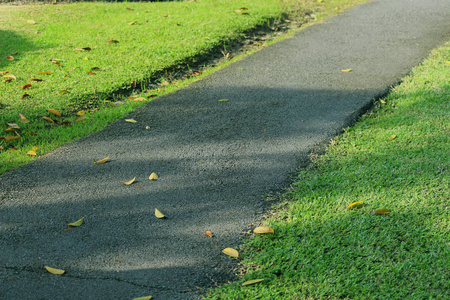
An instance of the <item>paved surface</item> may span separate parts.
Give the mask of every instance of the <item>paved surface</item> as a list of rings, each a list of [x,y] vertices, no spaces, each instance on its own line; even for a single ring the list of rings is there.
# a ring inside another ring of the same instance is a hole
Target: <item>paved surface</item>
[[[241,233],[261,218],[261,212],[269,206],[265,196],[288,185],[290,175],[306,160],[308,152],[316,145],[326,143],[366,108],[426,57],[430,50],[450,40],[450,0],[381,0],[363,4],[323,24],[311,26],[293,37],[266,48],[176,93],[160,98],[128,116],[137,119],[138,123],[129,123],[119,120],[100,132],[67,145],[17,171],[0,177],[0,299],[127,299],[151,294],[156,299],[194,299],[199,297],[199,287],[204,288],[233,277],[236,261],[220,253],[224,247],[239,247]],[[66,269],[64,276],[48,274],[43,265]],[[66,223],[83,217],[86,223],[67,232]],[[95,166],[92,160],[110,156],[110,163]],[[154,217],[155,206],[169,217],[163,221]],[[138,182],[126,187],[120,181],[136,177]],[[152,171],[161,176],[157,182],[146,179]],[[211,239],[202,234],[207,229],[217,236]],[[340,71],[348,68],[353,69],[348,74]]]

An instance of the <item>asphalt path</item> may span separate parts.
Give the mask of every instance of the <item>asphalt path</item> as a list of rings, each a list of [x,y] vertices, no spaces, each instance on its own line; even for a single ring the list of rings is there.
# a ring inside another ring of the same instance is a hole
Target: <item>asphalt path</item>
[[[223,255],[221,249],[240,246],[242,234],[261,220],[261,214],[272,204],[266,196],[289,186],[291,175],[306,162],[311,150],[323,145],[347,126],[425,58],[431,50],[450,40],[450,0],[378,0],[360,5],[324,23],[308,27],[294,36],[265,48],[206,77],[177,92],[157,99],[126,117],[136,119],[136,124],[118,120],[100,132],[66,145],[16,171],[0,177],[0,299],[128,299],[152,294],[154,299],[196,299],[211,285],[233,279],[238,260]],[[47,273],[43,265],[67,270],[63,276]],[[84,225],[69,230],[66,224],[84,217]],[[154,216],[155,207],[168,217],[160,220]],[[97,166],[92,162],[108,156],[110,161]],[[134,177],[137,181],[128,187],[120,182]],[[160,175],[157,181],[147,180],[152,171]],[[214,239],[204,235],[206,229],[214,233]]]

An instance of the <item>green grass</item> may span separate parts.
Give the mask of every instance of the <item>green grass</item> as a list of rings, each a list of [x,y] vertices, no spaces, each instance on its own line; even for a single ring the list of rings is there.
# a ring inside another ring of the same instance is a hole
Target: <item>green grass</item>
[[[10,72],[1,76],[15,75],[16,79],[8,82],[0,81],[0,131],[7,129],[6,123],[13,123],[22,127],[14,132],[1,132],[0,137],[21,135],[22,139],[9,142],[0,139],[0,175],[19,167],[61,145],[78,138],[100,130],[108,124],[157,96],[173,91],[187,84],[195,78],[182,83],[172,79],[169,70],[195,63],[198,58],[206,56],[214,49],[226,49],[232,41],[249,30],[268,23],[287,12],[291,13],[290,18],[302,18],[318,19],[335,14],[348,7],[366,0],[336,0],[323,2],[291,0],[236,0],[224,1],[198,0],[193,2],[115,3],[79,3],[59,5],[48,5],[0,6],[0,72]],[[60,122],[67,120],[72,123],[64,125],[56,124],[43,120],[44,115]],[[128,99],[129,92],[147,100],[139,102]],[[148,85],[156,81],[169,82],[169,87]],[[75,122],[80,116],[76,113],[85,111],[86,119],[79,123]],[[56,109],[63,115],[59,118],[45,110]],[[37,156],[30,156],[25,153],[37,146]],[[316,18],[309,18],[302,11],[315,12]],[[30,122],[20,123],[19,113],[24,115]],[[244,14],[233,11],[243,7],[247,8]],[[74,49],[89,47],[91,51],[78,51]],[[44,79],[39,82],[29,80],[33,78]],[[7,56],[13,56],[15,60],[6,60]],[[26,84],[32,84],[28,89],[22,89]],[[119,43],[107,43],[116,39]],[[137,84],[133,93],[133,81]],[[52,74],[38,74],[48,71]],[[69,93],[60,93],[66,89]],[[35,24],[28,24],[31,19]]]
[[[424,64],[418,67],[371,112],[333,141],[324,155],[314,156],[310,167],[299,172],[291,188],[282,197],[283,201],[266,223],[275,230],[275,234],[250,238],[242,247],[244,268],[242,281],[227,284],[208,293],[207,299],[450,299],[450,191],[449,187],[450,143],[450,84],[450,43],[433,52]],[[264,277],[264,282],[254,286],[240,287],[243,281]],[[347,211],[347,206],[357,201],[364,201],[364,207]],[[383,208],[390,210],[389,215],[374,215],[375,210]]]

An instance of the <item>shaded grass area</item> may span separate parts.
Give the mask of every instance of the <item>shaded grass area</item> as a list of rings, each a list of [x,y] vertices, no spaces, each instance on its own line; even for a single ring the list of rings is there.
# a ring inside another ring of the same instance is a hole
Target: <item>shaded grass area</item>
[[[0,78],[0,130],[8,130],[6,123],[17,124],[20,128],[14,131],[2,132],[1,137],[22,137],[12,141],[0,140],[0,174],[10,171],[61,145],[100,130],[113,121],[160,95],[176,90],[214,70],[198,75],[189,66],[198,64],[220,50],[226,55],[234,40],[253,35],[251,31],[270,26],[273,21],[281,20],[289,13],[289,18],[301,22],[315,20],[335,14],[350,6],[366,0],[336,0],[323,2],[288,0],[268,0],[254,1],[246,0],[218,1],[198,0],[194,2],[114,3],[79,3],[59,5],[46,5],[0,6]],[[182,68],[187,74],[196,75],[181,82],[173,73]],[[63,115],[57,116],[45,110],[54,108]],[[24,115],[30,122],[22,124],[19,114]],[[35,147],[36,157],[26,154]],[[44,116],[52,119],[54,123],[44,120]],[[37,82],[30,79],[42,79]]]
[[[450,142],[449,106],[450,92],[450,43],[432,53],[428,60],[420,66],[385,98],[378,102],[374,110],[361,118],[359,122],[333,141],[323,156],[311,155],[313,162],[309,168],[300,171],[292,186],[283,196],[283,200],[266,223],[276,231],[274,235],[254,236],[242,247],[244,268],[242,282],[234,282],[209,292],[207,299],[450,299],[450,194],[449,190]],[[264,278],[259,285],[240,287],[243,281]],[[363,207],[348,210],[347,205],[363,200]],[[375,215],[375,211],[383,208],[391,211],[386,215]]]

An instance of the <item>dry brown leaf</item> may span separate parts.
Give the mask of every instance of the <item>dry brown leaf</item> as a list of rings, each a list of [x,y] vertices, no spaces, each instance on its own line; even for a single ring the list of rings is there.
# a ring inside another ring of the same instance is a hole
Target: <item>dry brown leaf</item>
[[[119,43],[119,41],[117,40],[108,40],[107,43]]]
[[[25,133],[25,135],[37,135],[37,133],[35,132],[29,132]]]
[[[96,74],[90,71],[87,73],[90,75],[94,75]]]
[[[22,137],[18,136],[8,136],[4,137],[1,137],[0,139],[2,139],[6,142],[10,142],[16,140],[22,139]]]
[[[386,209],[379,209],[375,211],[375,215],[380,215],[389,214],[390,212],[390,210]]]
[[[362,200],[363,201],[358,201],[350,204],[347,208],[348,210],[356,208],[360,208],[361,207],[364,205],[364,201]]]
[[[67,90],[61,90],[59,93],[61,94],[68,93],[70,92]]]
[[[66,125],[71,124],[71,121],[69,120],[65,120],[61,122],[60,125]]]
[[[159,210],[155,208],[155,216],[160,219],[166,218],[165,217],[165,215],[159,211]]]
[[[26,93],[22,95],[22,99],[23,99],[30,96],[30,95]]]
[[[32,25],[34,25],[36,22],[33,20],[27,20],[26,23]]]
[[[1,78],[5,78],[15,80],[17,79],[14,75],[10,74],[6,75],[5,75]]]
[[[265,226],[258,226],[260,227],[256,227],[253,231],[255,233],[259,234],[274,233],[274,231],[271,227]]]
[[[0,75],[3,75],[9,73],[9,71],[0,71]]]
[[[52,119],[48,117],[44,116],[43,119],[49,122],[54,123],[56,122]]]
[[[234,10],[235,13],[242,13],[242,11],[240,10]]]
[[[11,127],[10,127],[6,129],[2,132],[13,132],[14,131],[15,133],[15,129]]]
[[[17,124],[13,123],[6,123],[4,124],[15,129],[20,129],[20,128]]]
[[[37,78],[33,78],[29,80],[31,81],[35,81],[40,82],[45,80]]]
[[[65,271],[60,269],[56,269],[48,266],[45,266],[45,269],[50,273],[58,275],[61,275],[65,273]]]
[[[20,119],[21,122],[26,123],[30,122],[24,115],[19,113]]]
[[[101,164],[102,164],[106,163],[109,159],[109,156],[105,158],[98,161],[94,161],[94,164],[98,164],[96,165]]]
[[[247,286],[256,284],[261,282],[265,279],[253,279],[255,280],[250,280],[243,283],[241,286]]]
[[[129,25],[133,25],[137,23],[139,21],[133,21],[129,23],[127,24]]]
[[[45,72],[39,72],[38,75],[44,75],[53,74],[50,72],[43,71]]]
[[[14,57],[12,56],[8,56],[7,55],[6,60],[10,61],[14,60]]]
[[[32,86],[31,84],[27,84],[23,86],[22,85],[22,89],[26,89]]]
[[[133,100],[135,102],[147,101],[147,99],[143,97],[139,97]]]
[[[150,174],[149,179],[150,180],[154,181],[158,180],[159,176],[155,173],[154,172]]]
[[[126,7],[128,8],[125,9],[130,10],[135,10],[132,8]]]
[[[80,123],[81,123],[86,119],[88,119],[86,117],[82,116],[78,118],[75,120],[75,122]]]
[[[95,67],[91,68],[91,70],[97,70],[101,68],[98,67]]]
[[[129,181],[126,182],[124,181],[121,182],[125,185],[131,185],[133,182],[134,184],[134,182],[136,178],[135,177]]]
[[[229,256],[237,258],[239,257],[239,255],[238,251],[232,248],[226,248],[222,250],[223,253]]]

